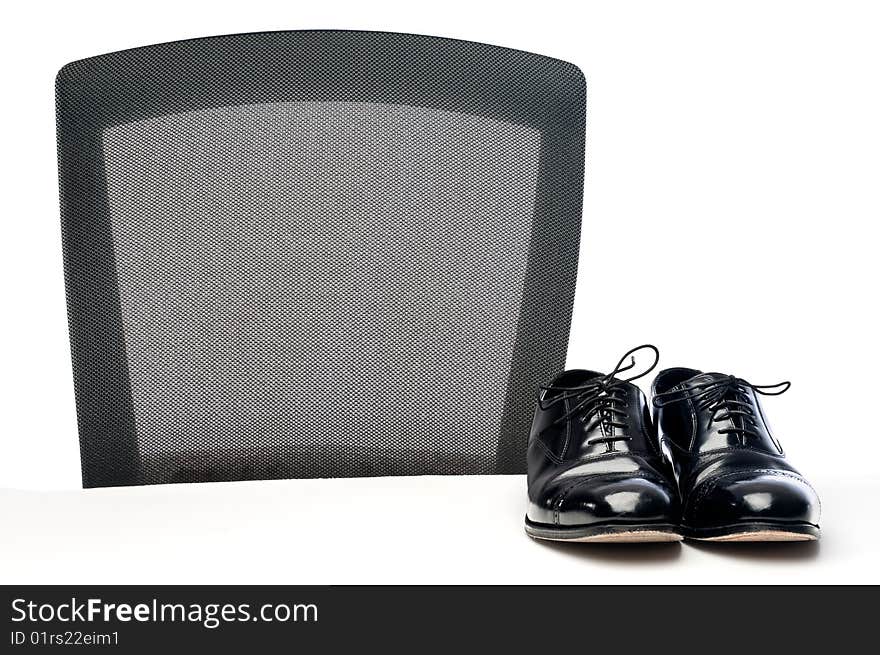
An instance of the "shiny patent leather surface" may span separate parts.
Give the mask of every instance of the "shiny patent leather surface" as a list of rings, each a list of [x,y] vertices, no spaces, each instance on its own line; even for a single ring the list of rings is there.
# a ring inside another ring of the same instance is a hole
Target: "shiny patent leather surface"
[[[560,527],[583,526],[607,522],[638,523],[667,522],[676,523],[678,519],[678,502],[670,471],[662,458],[644,394],[633,384],[587,370],[569,370],[557,377],[543,394],[535,412],[528,448],[528,520],[534,523]],[[580,396],[564,391],[593,383],[603,379],[608,390]],[[598,404],[609,410],[591,412]]]
[[[819,499],[807,480],[786,460],[781,445],[770,433],[758,395],[779,395],[789,383],[767,387],[754,386],[744,380],[719,373],[703,373],[695,369],[678,368],[661,371],[653,383],[655,418],[663,447],[672,463],[682,502],[682,522],[685,529],[704,530],[745,523],[780,525],[799,524],[818,526],[820,511]]]

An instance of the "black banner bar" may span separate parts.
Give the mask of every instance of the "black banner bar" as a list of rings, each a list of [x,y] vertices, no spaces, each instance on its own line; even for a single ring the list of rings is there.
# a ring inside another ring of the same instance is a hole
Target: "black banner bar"
[[[795,648],[839,648],[842,639],[854,644],[873,627],[877,603],[874,588],[806,587],[363,587],[221,586],[187,587],[163,586],[33,586],[0,588],[5,630],[0,639],[0,652],[16,653],[36,650],[93,649],[131,653],[176,652],[187,648],[248,649],[323,652],[366,647],[408,652],[441,647],[468,650],[475,647],[557,650],[608,648],[620,653],[651,649],[766,652],[775,643],[790,653]]]

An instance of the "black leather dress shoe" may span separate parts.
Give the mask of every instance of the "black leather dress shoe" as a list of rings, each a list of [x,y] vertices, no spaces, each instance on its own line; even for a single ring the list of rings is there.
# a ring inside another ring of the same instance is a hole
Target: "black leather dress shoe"
[[[631,381],[646,374],[657,365],[657,349],[652,346],[641,346],[627,353],[609,375],[583,370],[567,370],[544,387],[536,409],[528,447],[528,489],[529,503],[525,523],[526,533],[535,538],[564,541],[648,542],[680,540],[678,521],[679,504],[668,464],[663,460],[644,395]],[[626,358],[642,348],[654,351],[654,364],[643,373],[623,379],[614,376],[634,368],[635,360],[621,368]]]
[[[660,431],[662,444],[672,462],[683,506],[682,529],[685,537],[713,541],[797,541],[818,539],[819,499],[809,483],[785,460],[782,448],[769,431],[757,395],[779,395],[791,387],[789,382],[765,386],[753,385],[743,379],[718,373],[706,373],[684,367],[662,370],[653,383],[655,421]]]

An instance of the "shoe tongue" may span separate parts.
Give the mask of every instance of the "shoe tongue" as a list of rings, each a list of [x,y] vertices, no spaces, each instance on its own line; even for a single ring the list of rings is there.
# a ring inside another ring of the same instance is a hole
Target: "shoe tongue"
[[[568,389],[585,386],[600,379],[606,377],[605,373],[581,369],[575,369],[567,371],[555,378],[551,385],[555,389],[547,396],[558,395]],[[631,382],[625,382],[617,378],[612,378],[609,383],[623,387],[634,386]]]
[[[721,381],[728,379],[731,376],[720,373],[710,372],[708,373],[701,373],[681,383],[681,387],[684,388],[691,389],[698,386],[702,386],[709,383]]]
[[[602,374],[594,371],[579,369],[573,369],[564,372],[553,381],[553,386],[561,388],[577,387],[582,386],[593,380],[602,376]]]

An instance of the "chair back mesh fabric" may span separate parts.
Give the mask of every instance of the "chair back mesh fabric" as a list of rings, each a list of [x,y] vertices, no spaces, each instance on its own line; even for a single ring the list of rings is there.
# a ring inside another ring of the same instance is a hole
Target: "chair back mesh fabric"
[[[582,73],[571,64],[525,52],[455,40],[391,33],[308,31],[221,36],[145,47],[77,61],[61,69],[56,84],[61,205],[66,279],[84,486],[270,478],[521,472],[536,387],[564,366],[575,281],[583,187],[585,90]]]

